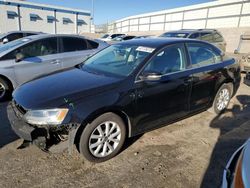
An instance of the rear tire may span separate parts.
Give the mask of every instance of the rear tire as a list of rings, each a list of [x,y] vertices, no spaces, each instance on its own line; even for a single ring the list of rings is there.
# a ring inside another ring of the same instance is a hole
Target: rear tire
[[[103,162],[112,158],[119,153],[125,141],[126,135],[126,129],[125,125],[123,121],[120,117],[113,113],[105,113],[97,118],[89,124],[87,126],[84,130],[80,138],[79,149],[81,154],[88,160],[92,162],[97,162],[95,163]]]
[[[214,99],[212,107],[208,110],[211,112],[216,114],[220,114],[225,111],[225,110],[228,106],[233,93],[232,84],[230,83],[226,84],[223,84],[219,89]]]
[[[2,102],[10,98],[12,91],[12,89],[8,82],[4,79],[2,78],[0,78],[0,102]]]

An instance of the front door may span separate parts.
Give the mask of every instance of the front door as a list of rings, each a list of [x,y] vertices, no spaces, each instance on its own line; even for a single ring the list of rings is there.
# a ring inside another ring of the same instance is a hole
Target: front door
[[[62,69],[61,61],[60,60],[57,51],[58,53],[57,42],[57,38],[55,37],[53,38],[43,39],[36,41],[35,41],[20,48],[15,51],[18,55],[23,56],[21,61],[15,63],[14,68],[16,79],[19,85],[26,82],[31,80],[37,77],[45,75],[56,71]]]
[[[191,87],[192,81],[191,76],[187,73],[190,71],[185,71],[186,65],[186,60],[185,49],[183,44],[175,44],[167,47],[151,59],[146,67],[141,74],[148,73],[156,73],[162,75],[161,79],[157,81],[145,81],[139,80],[135,83],[136,85],[137,108],[136,112],[137,114],[137,118],[135,124],[137,125],[136,132],[142,132],[150,130],[158,127],[184,116],[188,113],[189,105],[189,98]]]

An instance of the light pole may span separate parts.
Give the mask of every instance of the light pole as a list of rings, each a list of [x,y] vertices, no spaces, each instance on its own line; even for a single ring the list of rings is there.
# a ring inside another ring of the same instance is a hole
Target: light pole
[[[94,0],[92,0],[92,14],[91,15],[92,23],[94,26]]]
[[[91,28],[90,32],[92,32],[92,26],[94,31],[94,0],[90,0],[92,1],[92,5],[91,18]]]

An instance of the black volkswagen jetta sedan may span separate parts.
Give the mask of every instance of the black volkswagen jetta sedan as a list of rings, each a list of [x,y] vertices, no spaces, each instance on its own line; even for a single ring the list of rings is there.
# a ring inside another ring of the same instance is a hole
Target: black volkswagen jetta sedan
[[[231,98],[238,89],[240,82],[240,68],[234,59],[226,58],[218,48],[205,42],[187,39],[177,39],[155,38],[132,40],[112,45],[93,56],[77,67],[31,81],[16,89],[13,95],[13,100],[8,108],[8,115],[14,131],[23,139],[36,144],[42,149],[49,149],[53,144],[68,143],[69,149],[75,144],[82,155],[90,161],[101,162],[112,158],[121,150],[126,138],[134,136],[160,127],[210,108],[216,113],[221,113],[227,106]]]

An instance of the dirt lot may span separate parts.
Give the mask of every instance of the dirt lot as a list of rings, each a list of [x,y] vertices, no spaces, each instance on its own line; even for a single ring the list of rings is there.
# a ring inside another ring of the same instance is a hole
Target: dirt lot
[[[6,116],[6,103],[0,105],[0,183],[1,187],[79,187],[189,187],[219,187],[224,166],[232,153],[250,136],[250,89],[247,85],[242,84],[237,94],[233,99],[227,112],[220,116],[216,116],[208,112],[204,112],[190,118],[154,131],[147,133],[140,137],[130,139],[126,148],[115,158],[107,162],[100,164],[93,164],[86,161],[76,154],[69,156],[67,152],[59,154],[51,154],[45,153],[33,146],[20,150],[15,149],[23,142],[15,136],[11,129]]]

